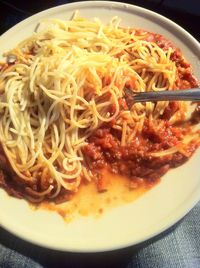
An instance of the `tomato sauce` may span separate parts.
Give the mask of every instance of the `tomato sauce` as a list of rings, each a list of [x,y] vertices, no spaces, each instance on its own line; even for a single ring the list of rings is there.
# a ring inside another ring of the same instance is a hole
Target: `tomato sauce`
[[[134,184],[139,186],[144,183],[148,186],[150,186],[159,181],[160,177],[164,175],[170,168],[176,167],[184,163],[192,154],[197,149],[195,145],[190,144],[187,157],[179,152],[161,157],[153,157],[150,153],[166,150],[178,145],[183,135],[185,135],[188,130],[187,128],[183,129],[170,126],[167,121],[160,121],[161,127],[156,128],[152,121],[146,120],[141,134],[137,135],[129,145],[125,146],[120,146],[120,141],[116,133],[112,131],[112,128],[105,127],[97,130],[88,140],[88,145],[86,145],[83,151],[85,156],[90,164],[90,168],[97,176],[97,187],[100,192],[106,190],[106,182],[101,174],[101,169],[107,168],[112,174],[120,174],[129,178],[130,185],[134,183]]]
[[[124,146],[120,145],[121,135],[115,130],[113,130],[111,125],[105,125],[93,133],[83,151],[90,164],[90,168],[97,174],[97,187],[100,192],[106,190],[106,183],[101,174],[100,170],[105,167],[114,174],[120,174],[129,178],[130,184],[134,184],[137,189],[141,182],[147,185],[152,185],[159,181],[160,177],[166,173],[171,168],[176,167],[186,162],[197,148],[197,144],[191,143],[185,150],[185,155],[179,152],[161,157],[152,157],[150,153],[166,150],[178,145],[182,137],[190,131],[189,127],[184,128],[180,127],[170,126],[168,120],[178,111],[179,107],[178,102],[170,102],[164,112],[157,121],[158,125],[162,124],[161,128],[157,129],[153,123],[147,119],[145,120],[144,127],[141,133],[135,137],[131,144]],[[154,42],[166,52],[171,47],[173,50],[170,59],[175,62],[177,69],[176,79],[173,90],[193,88],[198,87],[198,81],[192,73],[191,66],[184,58],[180,50],[175,47],[171,42],[161,35],[144,31],[144,30],[139,29],[135,31],[136,35],[140,35],[143,36],[142,40]],[[198,107],[193,114],[193,121],[200,117],[200,110]],[[127,108],[122,99],[119,101],[122,110],[126,110]]]

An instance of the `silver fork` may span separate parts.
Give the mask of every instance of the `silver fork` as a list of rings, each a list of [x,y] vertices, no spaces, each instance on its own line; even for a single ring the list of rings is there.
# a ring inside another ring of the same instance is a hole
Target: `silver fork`
[[[124,90],[125,96],[124,95],[127,104],[130,109],[134,103],[141,102],[148,102],[167,101],[200,101],[200,88],[196,88],[183,90],[158,91],[140,92],[135,92],[129,89],[125,88]]]

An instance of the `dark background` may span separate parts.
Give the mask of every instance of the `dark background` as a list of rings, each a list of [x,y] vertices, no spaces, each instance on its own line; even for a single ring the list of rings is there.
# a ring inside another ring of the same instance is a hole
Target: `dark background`
[[[10,234],[1,228],[0,229],[0,242],[6,247],[14,250],[22,254],[35,260],[45,267],[70,267],[77,268],[83,267],[87,268],[94,267],[100,268],[109,267],[121,268],[126,266],[135,252],[144,245],[137,247],[120,250],[116,252],[110,252],[98,254],[79,254],[65,253],[42,249],[39,247],[33,246],[17,238],[15,238]],[[150,9],[171,19],[180,25],[184,28],[200,41],[200,31],[199,27],[200,23],[200,0],[135,0],[131,1],[124,1],[130,3]],[[67,3],[67,1],[61,0],[25,0],[8,0],[10,1],[0,0],[0,34],[1,34],[20,21],[40,11],[58,5]],[[154,241],[149,241],[145,246],[150,243]],[[66,258],[67,260],[67,266],[66,265]],[[68,2],[74,2],[73,0]]]

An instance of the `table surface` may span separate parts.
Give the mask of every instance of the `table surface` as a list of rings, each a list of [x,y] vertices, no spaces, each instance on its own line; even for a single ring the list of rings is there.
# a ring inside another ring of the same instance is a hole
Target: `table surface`
[[[37,267],[31,264],[32,259],[43,266],[42,267],[110,267],[152,267],[146,256],[145,249],[150,246],[152,251],[155,244],[160,243],[159,247],[162,247],[163,241],[167,241],[170,236],[177,240],[176,235],[181,232],[185,232],[184,228],[188,229],[193,224],[192,234],[195,236],[195,232],[199,231],[196,220],[195,215],[199,214],[200,208],[200,203],[182,222],[173,227],[164,234],[148,242],[139,246],[112,252],[97,254],[81,254],[65,253],[39,248],[41,247],[34,246],[17,238],[0,228],[0,246],[7,252],[5,249],[10,249],[9,254],[10,261],[9,265],[3,264],[5,266],[1,266],[1,260],[0,263],[0,267],[16,267],[12,260],[12,256],[17,252],[22,255],[28,257],[27,262],[23,267]],[[57,5],[66,3],[68,1],[57,0],[47,1],[40,1],[36,0],[32,1],[25,1],[21,0],[15,1],[6,1],[0,0],[0,9],[1,13],[0,18],[0,34],[1,34],[20,21],[33,14],[40,11]],[[171,19],[180,25],[193,35],[196,39],[200,41],[200,33],[198,25],[199,17],[200,14],[192,14],[183,9],[174,9],[165,3],[170,1],[160,0],[147,0],[145,1],[139,0],[127,1],[128,2],[145,7],[165,16]],[[196,263],[194,258],[188,266],[185,261],[185,267],[195,267],[200,267],[200,262],[199,258]],[[161,259],[163,263],[162,267],[171,267],[170,262],[174,260],[170,257],[169,264],[166,258]],[[147,263],[143,266],[140,266],[137,261],[139,260],[141,254]],[[193,246],[200,248],[200,240],[196,239]],[[161,237],[165,239],[161,242],[157,242]],[[171,247],[173,248],[173,243],[169,241],[166,243],[172,243]],[[180,266],[176,265],[174,267],[183,267],[180,263]],[[195,266],[190,266],[191,263],[196,265]],[[184,254],[187,254],[188,248]],[[176,257],[175,264],[178,261]],[[200,256],[200,251],[198,257]]]

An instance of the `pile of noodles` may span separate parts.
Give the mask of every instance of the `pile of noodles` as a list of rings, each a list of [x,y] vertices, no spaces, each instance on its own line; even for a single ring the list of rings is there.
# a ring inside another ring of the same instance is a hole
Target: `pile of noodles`
[[[42,22],[36,32],[29,38],[20,43],[17,47],[7,53],[6,56],[14,57],[14,62],[0,72],[0,140],[4,153],[18,178],[27,185],[34,185],[39,179],[42,186],[40,192],[32,187],[27,187],[29,193],[39,199],[47,195],[52,198],[56,197],[63,188],[70,191],[77,191],[82,176],[89,180],[93,177],[91,173],[85,166],[82,149],[87,143],[87,139],[93,131],[105,123],[115,119],[115,128],[122,132],[121,145],[129,144],[137,133],[142,130],[145,117],[157,118],[162,115],[169,102],[148,103],[144,104],[136,103],[131,110],[120,111],[119,99],[123,97],[125,87],[129,87],[135,91],[153,91],[172,90],[176,76],[176,65],[170,58],[173,49],[163,50],[155,43],[146,41],[133,30],[119,27],[119,18],[113,18],[107,26],[97,19],[90,21],[79,18],[66,21],[54,19]],[[179,101],[179,111],[186,105]],[[172,148],[170,152],[176,152],[179,148]],[[174,122],[176,118],[176,113],[170,120]]]

